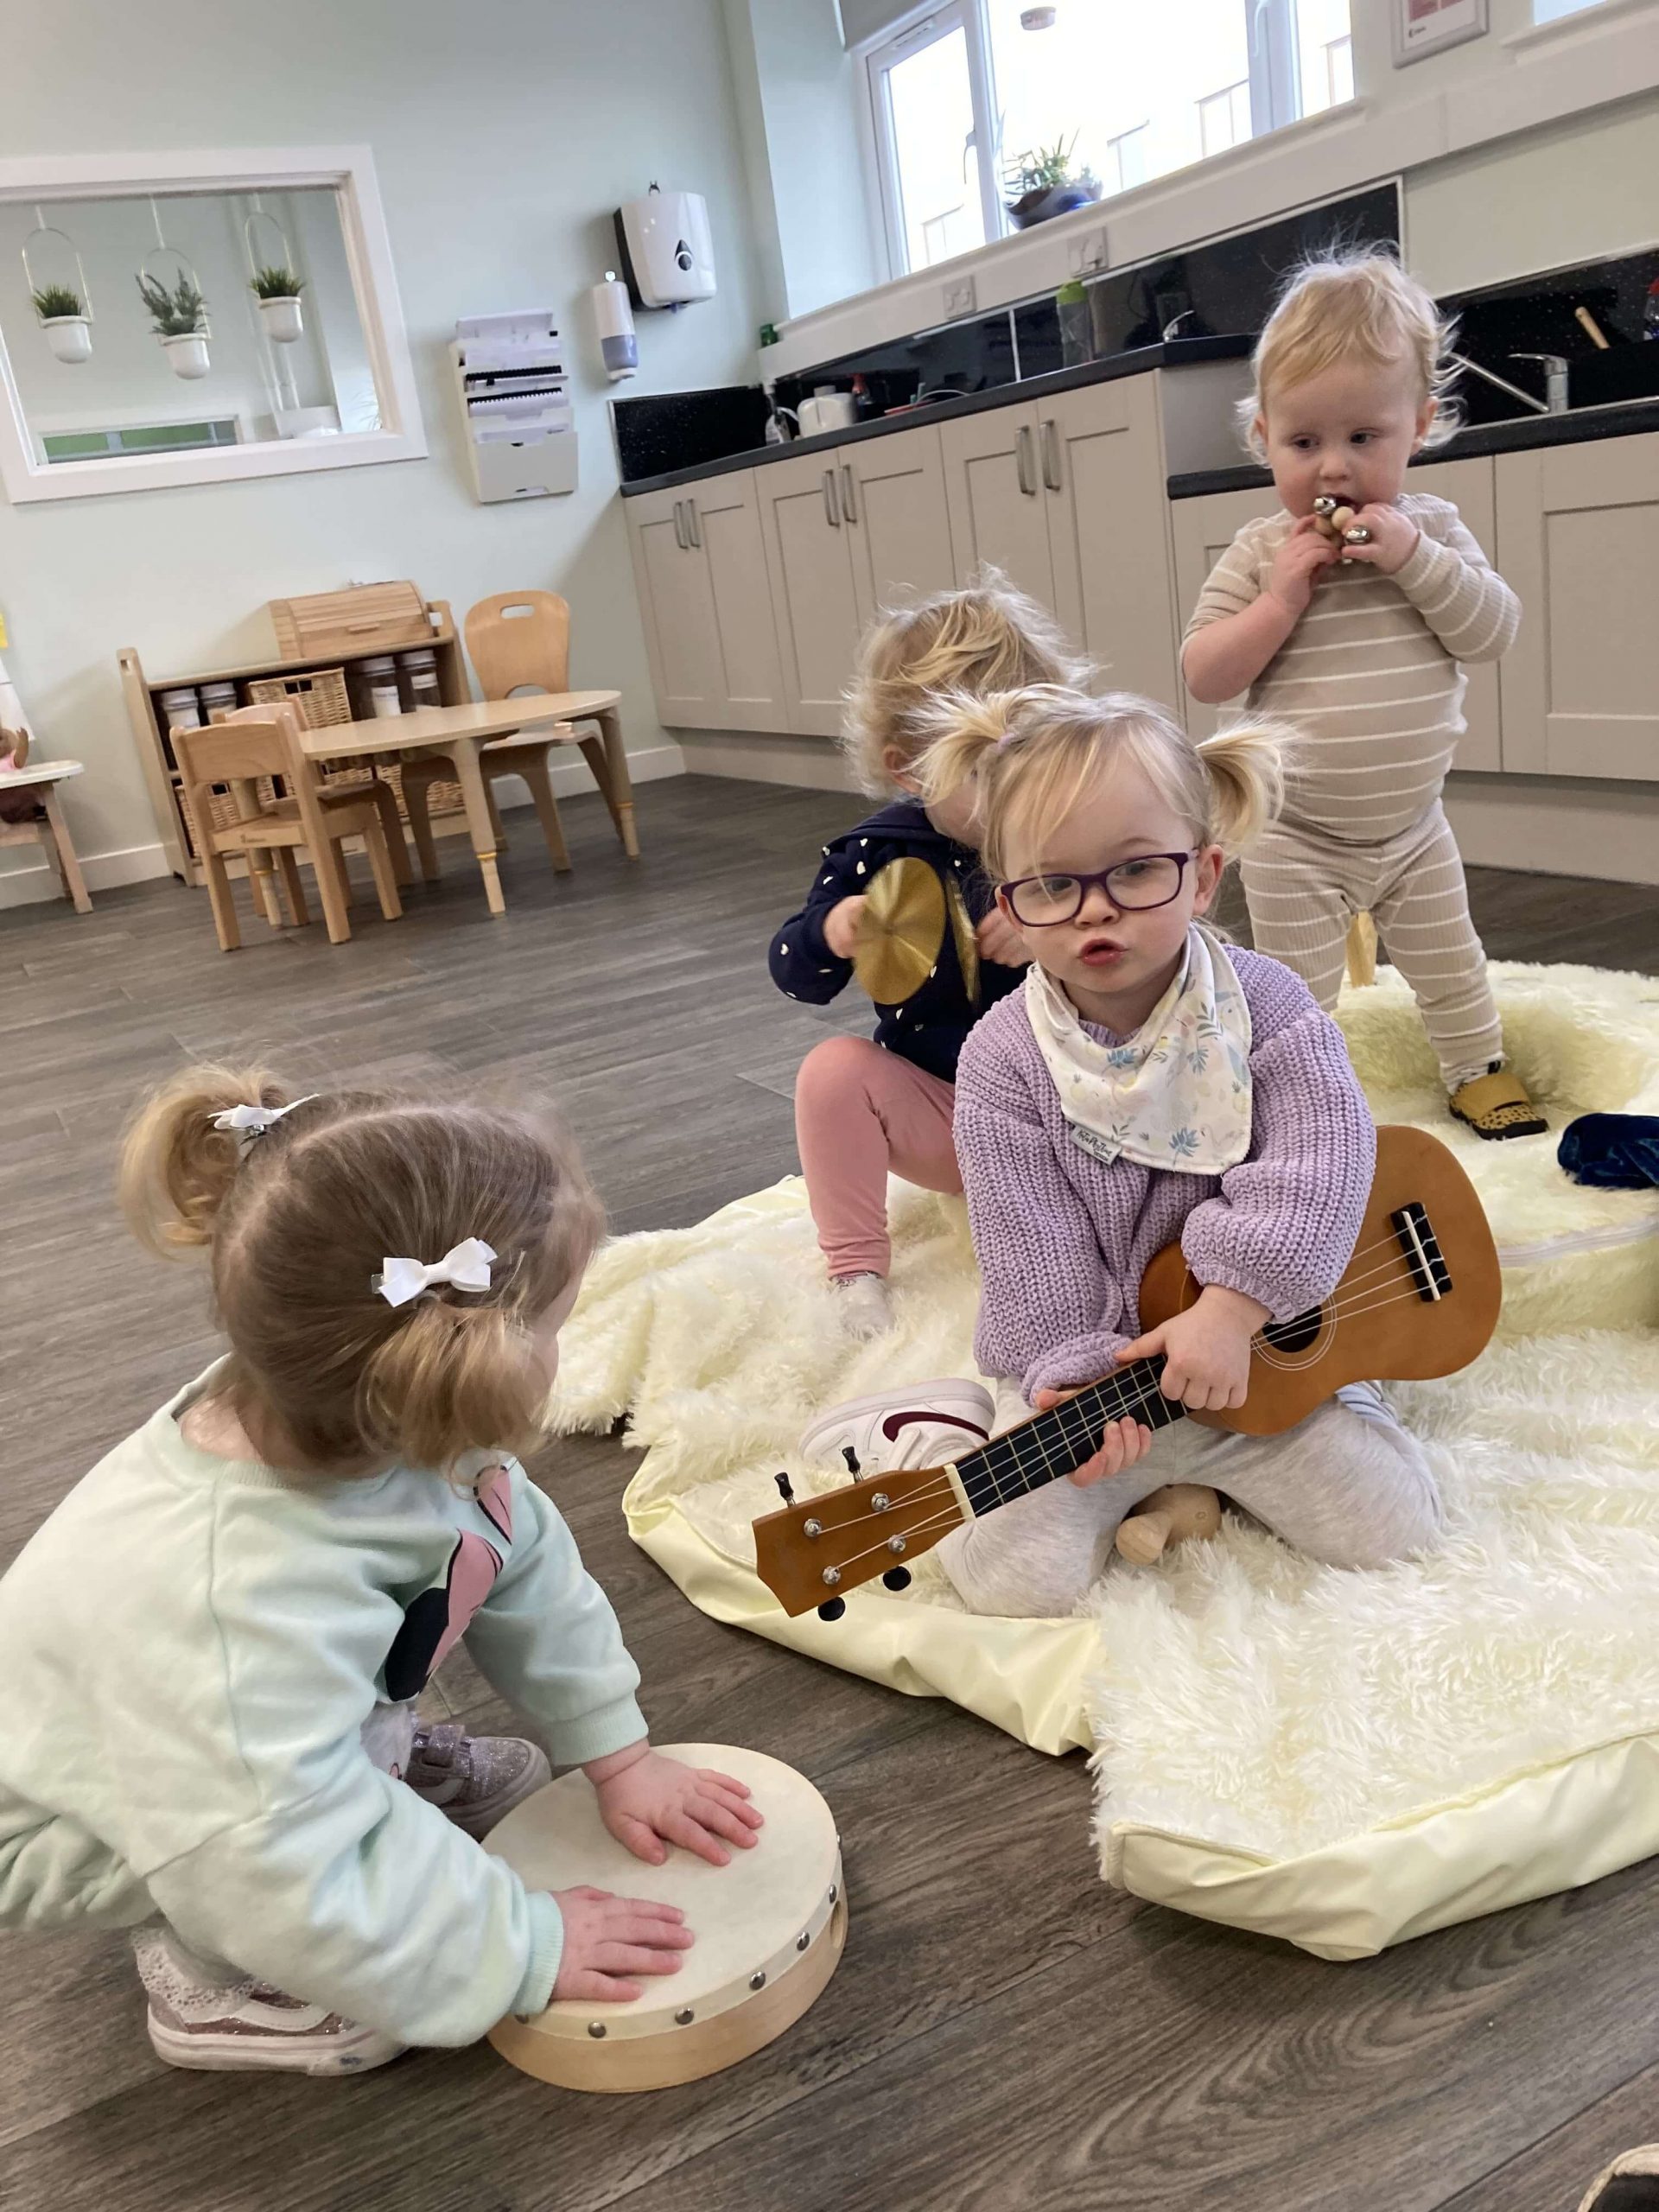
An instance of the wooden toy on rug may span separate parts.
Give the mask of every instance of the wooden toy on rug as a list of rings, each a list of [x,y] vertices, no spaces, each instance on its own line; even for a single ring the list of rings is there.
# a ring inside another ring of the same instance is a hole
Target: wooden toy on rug
[[[765,2047],[802,2016],[824,1988],[840,1961],[849,1917],[836,1821],[817,1789],[792,1768],[759,1752],[716,1744],[675,1744],[658,1748],[693,1768],[714,1767],[747,1783],[766,1820],[754,1847],[722,1868],[677,1847],[658,1867],[638,1859],[603,1827],[594,1787],[578,1769],[528,1797],[493,1829],[482,1847],[505,1860],[531,1890],[550,1891],[585,1885],[681,1908],[697,1940],[673,1975],[643,1977],[641,1997],[629,2003],[557,2000],[537,2016],[508,2016],[489,2032],[493,2048],[523,2072],[563,2088],[616,2094],[675,2087],[726,2069]]]
[[[1364,544],[1372,542],[1370,528],[1356,522],[1356,511],[1331,495],[1318,495],[1313,501],[1313,510],[1321,534],[1332,541],[1351,544]],[[1351,557],[1344,554],[1341,565],[1352,565]]]
[[[1491,1338],[1503,1294],[1496,1243],[1474,1188],[1450,1148],[1424,1131],[1400,1125],[1379,1128],[1373,1185],[1349,1266],[1328,1300],[1304,1314],[1266,1325],[1253,1340],[1247,1395],[1241,1408],[1192,1413],[1161,1393],[1162,1357],[1136,1360],[943,1467],[887,1470],[755,1519],[756,1572],[791,1617],[817,1607],[831,1620],[845,1611],[844,1592],[933,1548],[951,1529],[1071,1472],[1091,1454],[1107,1422],[1130,1413],[1155,1431],[1186,1416],[1204,1425],[1261,1437],[1292,1427],[1347,1382],[1445,1376],[1468,1364]],[[1200,1294],[1176,1242],[1154,1255],[1139,1287],[1138,1313],[1143,1332],[1157,1328]]]
[[[1370,912],[1359,912],[1353,916],[1347,933],[1345,951],[1347,978],[1357,988],[1375,983],[1378,939],[1374,920]]]
[[[1116,1550],[1128,1562],[1143,1565],[1154,1563],[1169,1547],[1192,1540],[1213,1538],[1220,1529],[1222,1513],[1218,1494],[1208,1485],[1177,1483],[1153,1493],[1121,1523],[1114,1538]]]

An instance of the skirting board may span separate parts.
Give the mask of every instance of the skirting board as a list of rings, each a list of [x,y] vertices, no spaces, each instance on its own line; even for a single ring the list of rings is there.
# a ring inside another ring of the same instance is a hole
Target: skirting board
[[[88,888],[93,893],[168,874],[165,849],[158,842],[130,848],[79,855]],[[55,870],[46,861],[43,848],[38,861],[0,872],[0,910],[58,899],[61,896]],[[631,779],[635,785],[686,773],[686,764],[677,744],[664,743],[627,754]],[[551,779],[556,797],[564,798],[593,793],[596,788],[584,760],[578,756],[555,765]],[[529,792],[517,778],[502,779],[498,788],[498,803],[506,810],[530,805]]]
[[[857,791],[857,785],[833,740],[784,734],[686,731],[677,734],[687,772],[772,783],[792,787]]]

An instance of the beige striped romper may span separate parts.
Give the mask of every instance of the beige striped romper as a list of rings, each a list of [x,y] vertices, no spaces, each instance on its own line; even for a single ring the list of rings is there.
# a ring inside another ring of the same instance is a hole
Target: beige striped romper
[[[1302,734],[1303,752],[1288,780],[1284,814],[1240,864],[1256,947],[1299,972],[1327,1012],[1338,999],[1349,918],[1358,910],[1372,913],[1382,948],[1414,993],[1449,1091],[1502,1058],[1501,1028],[1468,907],[1463,865],[1440,798],[1460,733],[1465,679],[1459,664],[1497,658],[1515,639],[1520,605],[1446,500],[1407,493],[1396,502],[1421,533],[1411,556],[1391,577],[1361,562],[1320,571],[1307,610],[1247,694],[1249,709],[1282,718]],[[1209,623],[1242,611],[1267,588],[1274,557],[1294,526],[1283,511],[1244,524],[1207,580],[1182,642]]]

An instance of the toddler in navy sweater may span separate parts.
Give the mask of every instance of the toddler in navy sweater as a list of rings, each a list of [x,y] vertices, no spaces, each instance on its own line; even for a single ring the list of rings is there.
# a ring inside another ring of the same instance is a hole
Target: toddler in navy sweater
[[[933,973],[902,1006],[878,1006],[874,1039],[832,1036],[807,1054],[795,1084],[798,1145],[811,1208],[845,1327],[855,1336],[876,1336],[890,1324],[886,1193],[889,1172],[931,1191],[961,1192],[951,1129],[957,1056],[978,1015],[1016,988],[1029,956],[995,905],[979,865],[970,793],[923,802],[914,772],[926,709],[943,694],[988,695],[1036,683],[1077,683],[1084,674],[1048,615],[995,577],[882,618],[865,637],[848,704],[842,747],[863,788],[889,802],[824,849],[804,908],[779,928],[769,950],[772,978],[791,998],[826,1004],[848,984],[865,891],[880,868],[898,857],[918,856],[959,891],[975,929],[980,958],[973,983],[964,978],[950,929]]]

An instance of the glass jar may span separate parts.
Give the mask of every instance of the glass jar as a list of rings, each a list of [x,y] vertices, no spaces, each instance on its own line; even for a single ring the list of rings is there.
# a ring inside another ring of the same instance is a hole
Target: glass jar
[[[200,728],[203,722],[200,700],[194,687],[178,687],[163,691],[160,696],[160,704],[162,715],[169,729]]]
[[[396,664],[391,656],[367,658],[361,664],[361,675],[368,693],[371,713],[375,718],[398,716],[403,710],[398,688]]]
[[[420,647],[397,656],[397,669],[412,711],[438,708],[442,702],[435,651]]]
[[[234,710],[238,703],[236,684],[231,680],[215,680],[200,685],[200,712],[203,721],[211,724],[216,714]]]

